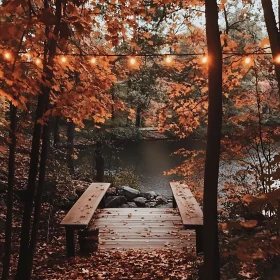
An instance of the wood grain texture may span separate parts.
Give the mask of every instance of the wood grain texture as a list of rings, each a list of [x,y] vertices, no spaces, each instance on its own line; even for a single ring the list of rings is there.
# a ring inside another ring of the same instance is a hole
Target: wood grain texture
[[[187,228],[195,228],[198,226],[202,226],[203,224],[203,214],[201,209],[198,203],[192,193],[189,189],[187,185],[178,183],[179,182],[171,182],[170,185],[180,213],[182,219],[183,225]]]
[[[112,208],[108,209],[98,209],[94,219],[90,222],[90,229],[99,228],[99,250],[117,249],[121,250],[132,249],[141,249],[145,250],[154,249],[168,249],[181,250],[184,248],[190,249],[195,247],[195,232],[191,230],[185,230],[181,220],[180,215],[178,210],[161,208],[155,209],[143,208],[138,212],[139,208]]]
[[[87,227],[95,211],[110,185],[110,183],[92,183],[87,189],[73,206],[67,214],[62,221],[60,225],[70,227]]]

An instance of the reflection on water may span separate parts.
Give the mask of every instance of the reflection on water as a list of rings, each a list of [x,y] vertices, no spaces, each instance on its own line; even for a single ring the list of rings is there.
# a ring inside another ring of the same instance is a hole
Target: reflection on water
[[[116,144],[114,148],[104,147],[105,163],[105,168],[107,169],[114,170],[120,168],[132,168],[136,174],[140,177],[140,182],[141,184],[140,189],[143,191],[153,190],[160,193],[170,196],[171,192],[169,185],[169,181],[177,178],[174,176],[164,176],[163,172],[175,167],[179,165],[183,160],[180,156],[176,155],[171,156],[171,154],[181,148],[185,148],[189,150],[205,149],[205,143],[195,140],[156,140],[152,141],[143,141],[120,143]]]

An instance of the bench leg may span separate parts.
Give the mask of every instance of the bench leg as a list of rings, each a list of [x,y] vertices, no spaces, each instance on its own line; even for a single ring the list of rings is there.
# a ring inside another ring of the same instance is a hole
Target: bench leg
[[[196,251],[197,255],[199,253],[203,253],[203,226],[198,226],[200,227],[197,227],[195,231],[196,231]]]
[[[75,245],[74,230],[75,229],[66,227],[66,243],[67,253],[67,257],[71,257],[75,256]]]
[[[173,200],[173,208],[177,208],[177,203],[175,198],[173,194],[172,198]]]

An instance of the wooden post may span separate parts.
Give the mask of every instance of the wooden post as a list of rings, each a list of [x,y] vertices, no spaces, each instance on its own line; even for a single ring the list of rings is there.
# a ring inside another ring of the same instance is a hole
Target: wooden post
[[[66,227],[65,230],[66,228],[66,243],[67,253],[67,257],[71,257],[75,256],[75,244],[74,233],[74,229],[70,227]]]
[[[199,253],[203,253],[203,226],[197,226],[195,230],[196,232],[196,253],[199,254]]]

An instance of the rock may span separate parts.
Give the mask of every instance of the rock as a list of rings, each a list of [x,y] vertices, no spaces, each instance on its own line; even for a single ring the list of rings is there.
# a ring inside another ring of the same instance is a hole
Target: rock
[[[121,205],[120,208],[129,208],[129,204],[125,203]]]
[[[0,182],[0,193],[3,193],[7,191],[8,187],[8,186],[5,182],[1,181]]]
[[[146,207],[150,208],[154,208],[156,206],[156,202],[154,201],[152,202],[148,202],[146,203]]]
[[[80,197],[85,191],[88,187],[89,186],[83,185],[79,185],[77,186],[76,186],[75,190],[76,194]]]
[[[4,174],[0,173],[0,180],[3,181],[8,181],[8,176],[7,176]]]
[[[3,170],[1,170],[0,173],[0,179],[4,181],[7,181],[8,179],[8,172],[7,172]]]
[[[146,204],[147,199],[143,197],[135,197],[133,201],[135,202],[137,206],[141,207],[145,207],[145,202]]]
[[[109,195],[113,196],[117,195],[117,189],[115,187],[111,187],[107,190],[106,194]]]
[[[104,175],[107,176],[109,176],[116,175],[117,171],[118,170],[111,170],[105,169],[104,171]]]
[[[167,204],[168,203],[168,199],[164,196],[162,195],[160,195],[156,197],[156,199],[157,205],[162,204]]]
[[[6,206],[6,204],[3,198],[2,200],[1,198],[0,202],[0,206]]]
[[[78,195],[76,193],[72,193],[68,195],[67,198],[70,202],[76,202],[78,199]]]
[[[124,196],[128,199],[131,200],[139,196],[140,195],[140,191],[139,191],[128,186],[124,186],[120,188],[119,189],[119,193]]]
[[[141,193],[142,196],[149,200],[152,199],[158,195],[153,191],[149,191],[147,192]]]
[[[74,202],[69,201],[69,200],[65,198],[61,200],[57,205],[57,206],[63,210],[69,211],[72,207],[74,204]]]
[[[129,205],[129,208],[137,208],[137,206],[135,202],[130,202],[126,203]]]
[[[173,208],[173,203],[170,202],[166,204],[161,204],[156,206],[156,208]]]
[[[118,207],[127,202],[126,198],[123,196],[108,196],[105,200],[105,204],[107,208],[113,208]]]

